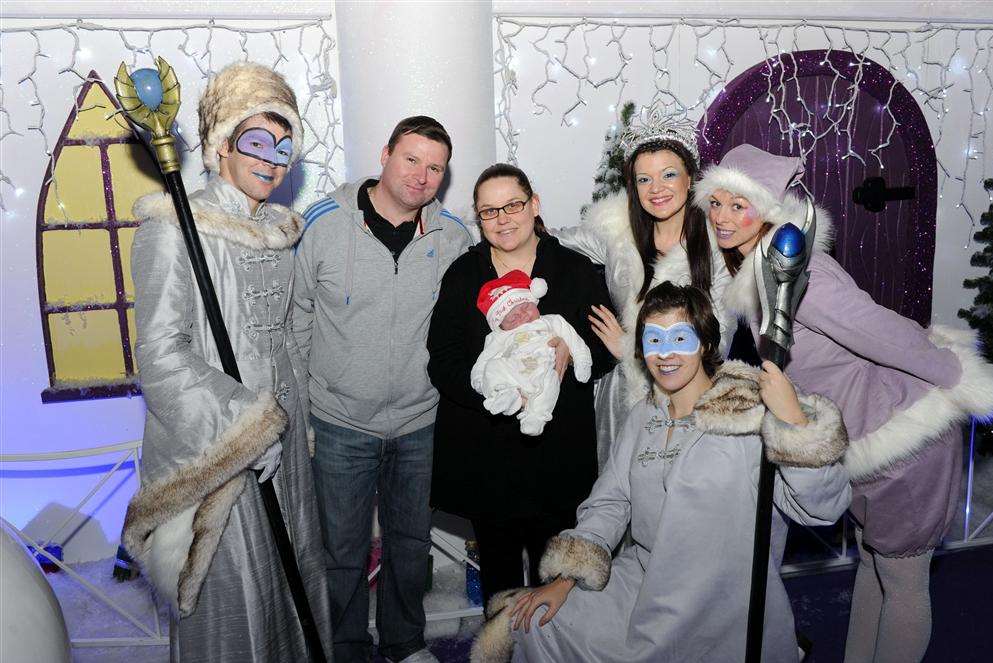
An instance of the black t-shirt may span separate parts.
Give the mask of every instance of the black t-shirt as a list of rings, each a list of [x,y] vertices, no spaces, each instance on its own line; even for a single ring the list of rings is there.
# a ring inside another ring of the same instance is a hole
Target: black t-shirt
[[[357,205],[363,213],[365,222],[374,236],[386,246],[393,256],[395,263],[398,262],[400,254],[413,238],[415,232],[420,221],[420,210],[415,219],[403,222],[396,227],[377,212],[369,196],[368,189],[379,182],[374,179],[369,179],[360,186],[357,197]]]

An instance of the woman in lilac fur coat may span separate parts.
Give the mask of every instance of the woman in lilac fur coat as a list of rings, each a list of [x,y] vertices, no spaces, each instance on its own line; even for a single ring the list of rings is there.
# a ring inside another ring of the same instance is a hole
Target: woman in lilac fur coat
[[[786,373],[801,391],[824,395],[839,406],[851,441],[843,461],[852,478],[853,498],[850,511],[856,522],[860,561],[855,581],[845,663],[919,662],[926,650],[932,630],[928,575],[931,557],[950,524],[957,503],[961,474],[961,424],[969,415],[988,416],[993,410],[993,369],[978,356],[972,334],[935,325],[928,329],[875,303],[825,251],[831,232],[828,216],[818,208],[816,247],[809,264],[810,283],[795,315],[794,340]],[[769,230],[787,222],[803,221],[807,203],[786,191],[804,171],[800,158],[775,156],[748,144],[731,149],[719,164],[706,171],[696,189],[695,203],[706,210],[734,280],[725,293],[725,306],[748,320],[757,342],[760,312],[752,263],[760,259],[759,242],[772,240]]]

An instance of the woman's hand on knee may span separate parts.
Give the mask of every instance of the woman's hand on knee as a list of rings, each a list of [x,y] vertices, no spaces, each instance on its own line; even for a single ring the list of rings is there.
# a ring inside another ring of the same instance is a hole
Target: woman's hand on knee
[[[557,579],[520,597],[511,611],[512,629],[517,631],[523,623],[525,632],[530,632],[531,621],[534,613],[540,606],[545,605],[547,609],[538,624],[540,628],[552,620],[566,600],[569,593],[575,584],[575,580],[564,578]]]

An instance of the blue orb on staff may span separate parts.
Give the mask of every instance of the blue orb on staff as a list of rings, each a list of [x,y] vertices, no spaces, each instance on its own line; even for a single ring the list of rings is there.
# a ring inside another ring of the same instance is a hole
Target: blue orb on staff
[[[777,229],[772,240],[772,246],[783,256],[787,258],[793,258],[804,253],[805,247],[805,238],[804,234],[797,226],[792,223],[786,223]]]
[[[134,71],[130,76],[138,96],[144,105],[153,111],[157,110],[163,99],[163,90],[161,81],[157,69],[145,68]]]

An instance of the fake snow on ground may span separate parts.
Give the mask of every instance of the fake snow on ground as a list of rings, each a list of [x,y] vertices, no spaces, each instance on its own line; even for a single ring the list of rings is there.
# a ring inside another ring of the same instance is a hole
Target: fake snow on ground
[[[143,638],[148,636],[64,572],[46,574],[61,604],[70,638],[74,640],[97,638]],[[155,632],[155,616],[150,587],[143,577],[127,582],[118,582],[112,576],[114,559],[70,565],[74,570],[95,586],[116,604]],[[482,622],[481,616],[428,621],[425,638],[442,661],[464,660],[464,651]],[[462,564],[444,566],[435,572],[432,591],[425,596],[425,609],[428,614],[456,611],[470,607],[465,595],[465,573]],[[73,647],[73,662],[80,663],[168,663],[168,646]],[[161,636],[168,643],[169,618],[165,608],[158,611]],[[443,653],[458,651],[457,658],[442,658]],[[370,619],[375,615],[374,591],[370,607]]]
[[[64,572],[46,574],[61,604],[70,638],[143,638],[145,634]],[[113,601],[155,633],[156,629],[150,587],[142,577],[121,584],[112,578],[113,558],[99,561],[71,565],[73,569],[96,586]],[[481,624],[482,617],[477,616],[428,622],[425,635],[432,650],[443,663],[467,660],[469,643]],[[465,572],[462,563],[440,567],[434,574],[433,589],[424,599],[427,614],[455,611],[469,607],[465,594]],[[167,663],[168,646],[160,646],[73,647],[73,661],[81,663]],[[974,471],[970,529],[974,534],[976,528],[993,510],[993,456],[977,456]],[[965,494],[967,489],[968,466],[963,475],[960,504],[946,541],[959,541],[963,539]],[[817,622],[818,613],[826,609],[824,603],[814,606],[800,596],[795,598],[794,611],[805,613],[803,618]],[[846,605],[850,600],[850,587],[844,587],[831,596],[831,601]],[[168,617],[165,610],[159,610],[160,636],[168,641]],[[993,523],[987,525],[977,538],[993,536]],[[374,592],[370,602],[370,619],[375,616],[375,597]],[[443,556],[435,550],[435,563],[441,562]]]

